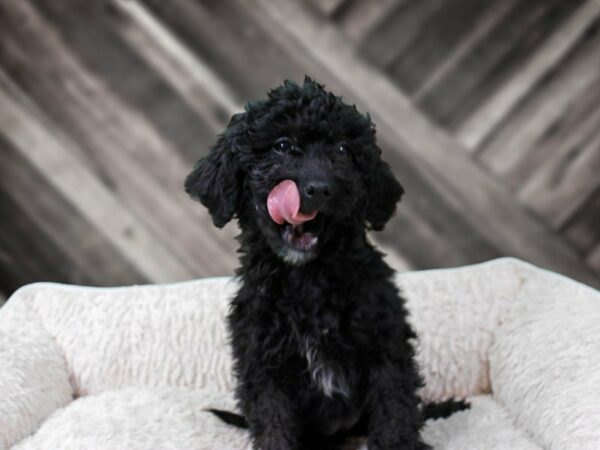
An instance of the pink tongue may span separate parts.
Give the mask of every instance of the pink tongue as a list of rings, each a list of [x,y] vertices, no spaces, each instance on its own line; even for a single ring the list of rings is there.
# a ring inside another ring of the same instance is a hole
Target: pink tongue
[[[306,214],[300,213],[300,197],[298,189],[294,181],[290,180],[284,180],[274,187],[268,196],[267,203],[268,212],[273,220],[280,225],[286,222],[294,225],[298,225],[313,219],[317,215],[317,211]]]

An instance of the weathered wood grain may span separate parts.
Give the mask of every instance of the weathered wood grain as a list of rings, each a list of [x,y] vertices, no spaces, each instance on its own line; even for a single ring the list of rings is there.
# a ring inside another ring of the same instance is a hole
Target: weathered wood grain
[[[329,17],[335,15],[344,5],[353,2],[350,0],[310,0],[310,2],[318,11],[324,15]]]
[[[597,245],[586,260],[590,266],[598,272],[600,272],[600,245]]]
[[[396,215],[382,233],[372,233],[372,237],[383,249],[400,248],[403,255],[413,268],[454,267],[489,260],[501,255],[497,252],[485,245],[481,245],[480,238],[477,234],[459,233],[456,223],[449,228],[448,223],[442,224],[426,220],[414,209],[412,204],[407,200],[399,205]],[[448,238],[450,233],[448,228],[452,229],[452,238]]]
[[[18,283],[13,282],[3,287],[5,291],[12,292],[20,283],[53,279],[63,280],[77,284],[104,285],[144,283],[150,281],[131,265],[105,237],[70,204],[50,185],[45,176],[29,164],[27,160],[0,134],[0,166],[3,175],[0,179],[0,192],[4,193],[5,208],[0,223],[0,233],[19,242],[26,240],[31,244],[22,249],[20,258],[27,259],[29,269],[20,274]],[[8,281],[0,278],[0,283]]]
[[[240,98],[248,100],[263,96],[270,89],[280,84],[285,78],[294,79],[303,78],[307,70],[285,52],[273,37],[271,30],[257,27],[256,22],[249,19],[246,8],[236,7],[235,3],[226,0],[215,2],[190,2],[183,0],[175,0],[168,2],[157,0],[142,0],[157,17],[176,33],[178,37],[206,62],[212,66],[226,85],[234,87]]]
[[[598,132],[600,120],[596,124],[596,134],[568,149],[565,154],[555,156],[547,163],[544,171],[540,171],[528,181],[518,194],[518,198],[544,216],[552,226],[558,227],[567,221],[579,208],[600,184],[600,132]]]
[[[420,103],[423,98],[431,93],[452,72],[458,70],[458,66],[474,51],[478,44],[488,36],[499,24],[513,7],[516,0],[507,0],[503,1],[491,3],[487,4],[482,13],[477,16],[477,20],[473,23],[463,23],[462,25],[465,29],[465,34],[457,43],[453,48],[449,48],[447,53],[440,58],[440,62],[429,71],[422,71],[421,75],[423,78],[419,86],[412,95],[415,102]]]
[[[14,233],[0,232],[0,284],[3,291],[11,293],[22,285],[37,281],[56,281],[73,279],[73,272],[67,264],[68,260],[51,239],[33,239],[32,237],[40,234],[39,230],[19,208],[17,204],[9,197],[5,191],[0,191],[0,213],[3,219],[2,229],[7,231],[20,230]]]
[[[131,20],[118,30],[123,34],[125,40],[180,94],[181,98],[206,120],[216,134],[221,132],[231,116],[242,109],[242,105],[238,101],[234,92],[226,86],[207,64],[194,54],[153,16],[145,7],[135,0],[119,1],[114,2],[115,7]]]
[[[119,97],[121,102],[132,109],[143,112],[144,117],[165,140],[169,141],[185,160],[192,161],[199,151],[206,151],[211,143],[216,132],[213,122],[226,123],[229,117],[228,112],[213,104],[213,108],[203,115],[199,115],[184,99],[176,88],[147,62],[147,55],[141,55],[138,48],[132,48],[121,32],[132,24],[131,19],[110,3],[104,0],[92,3],[78,1],[60,0],[50,2],[31,0],[41,17],[48,22],[48,28],[54,30],[88,73],[100,78],[106,90]]]
[[[395,61],[398,56],[408,49],[417,36],[428,19],[443,6],[444,2],[437,0],[422,0],[418,1],[401,1],[392,7],[371,30],[360,43],[358,49],[370,62],[381,68],[387,68]]]
[[[369,32],[371,32],[376,25],[383,17],[388,15],[398,4],[410,0],[350,0],[341,11],[337,13],[333,19],[335,24],[340,28],[345,35],[355,43],[362,41]]]
[[[412,214],[417,210],[421,217],[411,219],[419,223],[432,223],[441,230],[435,240],[423,240],[417,231],[401,229],[397,222],[392,222],[386,231],[391,237],[388,242],[394,242],[395,247],[403,256],[410,247],[412,252],[419,255],[418,261],[426,267],[454,265],[458,260],[465,263],[475,260],[487,259],[499,254],[467,223],[461,214],[446,206],[444,200],[427,186],[429,182],[416,171],[411,170],[411,163],[401,160],[393,162],[394,167],[410,192],[420,192],[418,196],[406,200],[416,206],[410,210]],[[275,80],[281,80],[286,76],[285,67],[304,67],[305,69],[295,74],[294,79],[301,80],[306,70],[318,79],[327,82],[330,88],[336,89],[335,79],[324,68],[311,58],[293,48],[287,46],[288,41],[273,34],[272,24],[249,3],[224,1],[222,9],[213,9],[211,16],[213,26],[224,25],[231,20],[229,10],[235,10],[237,15],[244,20],[244,25],[252,35],[259,35],[269,30],[270,41],[265,39],[266,54],[278,54],[277,65],[272,66],[270,75]],[[216,58],[224,57],[234,51],[230,45],[242,46],[244,51],[246,45],[253,45],[252,42],[235,42],[225,40],[216,42],[211,50]],[[249,98],[263,97],[265,91],[261,91],[264,80],[249,73],[244,84],[250,84],[251,93]],[[450,252],[422,252],[423,247],[445,248],[449,245],[443,241],[450,242],[455,254],[450,259],[436,260],[435,255],[450,255]],[[171,9],[170,14],[179,18],[178,28],[192,27],[184,21],[191,19]],[[235,66],[230,69],[240,73],[245,70],[243,61],[234,60]],[[382,138],[383,148],[392,148],[399,143]],[[248,89],[234,81],[232,87],[237,90]],[[215,70],[224,70],[218,64]],[[350,90],[339,91],[352,94]]]
[[[502,255],[501,251],[466,218],[462,210],[449,205],[444,197],[437,190],[430,177],[435,175],[424,171],[402,153],[398,143],[393,141],[393,137],[380,132],[379,143],[384,150],[384,157],[394,169],[395,174],[404,186],[406,193],[397,210],[397,215],[390,222],[381,234],[380,240],[396,245],[417,268],[450,267],[488,260]]]
[[[578,258],[576,254],[555,234],[521,208],[500,185],[493,180],[465,155],[466,151],[455,141],[430,124],[391,83],[374,70],[360,62],[335,29],[307,12],[301,5],[294,3],[279,3],[267,5],[265,0],[253,0],[262,11],[306,49],[310,48],[314,57],[352,91],[365,107],[372,112],[380,130],[404,143],[403,152],[423,173],[431,174],[431,182],[448,203],[462,210],[466,219],[490,239],[502,252],[519,256],[543,266],[557,270],[597,285],[599,280]]]
[[[548,72],[553,70],[580,39],[583,35],[596,20],[600,14],[600,3],[596,0],[588,0],[561,26],[557,28],[538,51],[526,63],[522,69],[514,73],[513,77],[482,105],[471,113],[470,117],[461,125],[457,133],[457,137],[468,149],[475,150],[486,138],[499,123],[503,121],[512,110],[527,94]]]
[[[599,17],[597,0],[480,1],[346,0],[275,2],[268,0],[171,1],[145,0],[52,1],[26,0],[0,3],[0,153],[0,168],[9,174],[0,183],[0,232],[0,292],[8,293],[23,283],[41,279],[103,285],[158,280],[164,281],[231,272],[235,264],[234,227],[216,231],[203,208],[189,200],[182,191],[182,181],[196,159],[204,155],[233,112],[287,78],[301,81],[307,73],[373,116],[384,155],[408,192],[384,232],[371,235],[397,270],[462,265],[510,253],[597,285],[600,272],[600,208],[596,150],[600,120],[600,92],[594,34]]]
[[[21,81],[29,81],[26,86],[40,104],[62,122],[68,133],[79,142],[83,158],[108,180],[126,205],[158,238],[159,243],[169,249],[172,259],[180,261],[187,268],[185,273],[192,274],[198,267],[219,272],[230,270],[235,263],[233,253],[233,228],[227,233],[217,233],[204,211],[188,199],[182,188],[183,181],[191,166],[177,157],[177,153],[147,121],[143,116],[122,101],[69,53],[68,47],[39,20],[34,20],[34,12],[25,10],[26,4],[22,2],[20,7],[23,14],[30,14],[28,27],[23,31],[14,29],[2,39],[0,47],[9,42],[18,50],[1,54],[0,58],[12,57],[11,66],[21,65]],[[55,73],[57,78],[47,78],[44,73]],[[28,31],[36,38],[21,35]]]
[[[412,97],[417,91],[421,91],[419,98],[427,94],[422,90],[422,86],[426,79],[445,58],[478,23],[485,9],[492,10],[495,17],[500,16],[495,11],[496,2],[492,2],[484,0],[463,0],[459,10],[454,2],[438,2],[442,5],[424,22],[406,49],[400,53],[396,57],[388,66],[387,72],[402,88],[405,93]],[[501,4],[511,4],[509,0]]]
[[[498,23],[473,49],[454,70],[449,71],[445,77],[437,83],[436,87],[420,98],[419,105],[438,123],[451,130],[459,128],[462,122],[501,87],[513,73],[520,71],[532,52],[539,48],[546,38],[580,2],[576,0],[565,2],[558,0],[532,0],[527,2],[518,2]]]
[[[434,240],[431,234],[425,240],[426,234],[420,234],[418,230],[406,229],[394,218],[383,233],[389,235],[389,243],[395,242],[396,247],[404,255],[412,254],[418,255],[419,267],[451,266],[460,261],[464,263],[489,259],[499,255],[499,251],[465,218],[462,210],[447,204],[447,199],[431,186],[436,182],[430,178],[432,174],[423,171],[401,152],[390,152],[404,144],[394,135],[379,133],[379,142],[386,151],[385,157],[394,168],[397,175],[409,193],[404,201],[412,207],[404,211],[400,206],[398,218],[404,214],[420,215],[410,219],[412,223],[422,223],[425,228],[433,227],[438,231]],[[355,101],[354,92],[342,83],[322,65],[310,58],[297,62],[310,69],[309,73],[327,84],[329,88],[340,94],[344,94],[348,101]],[[254,23],[273,32],[273,25],[259,10],[250,6],[245,2],[237,2],[238,10],[247,10],[247,24]],[[292,41],[282,35],[278,41],[285,49],[285,53],[289,55],[303,54]],[[424,248],[447,248],[449,245],[455,254],[450,257],[450,252],[423,251]],[[435,256],[447,255],[447,259],[439,260]]]
[[[562,130],[560,126],[572,123],[576,127],[587,121],[590,111],[585,106],[588,97],[597,97],[599,93],[600,74],[597,69],[600,65],[600,36],[591,35],[583,39],[576,52],[567,59],[565,64],[560,66],[558,70],[546,74],[544,82],[533,92],[522,103],[481,147],[478,157],[495,174],[500,177],[512,188],[517,188],[523,184],[529,184],[533,171],[549,166],[549,161],[553,158],[560,158],[577,142],[570,142],[562,146],[553,146],[544,138],[565,136],[577,139],[578,133],[572,134],[570,129]],[[535,164],[531,159],[538,154]],[[576,112],[577,108],[582,108],[581,114]],[[526,167],[534,169],[527,173]]]
[[[593,253],[595,246],[600,245],[600,186],[589,197],[562,228],[561,231],[574,248],[582,255],[588,255]]]
[[[184,279],[192,276],[161,243],[137,219],[97,178],[93,172],[83,165],[77,156],[77,151],[71,149],[74,145],[65,138],[60,138],[50,131],[48,126],[22,94],[6,80],[5,75],[0,75],[0,102],[4,105],[0,110],[0,129],[12,146],[18,149],[33,167],[47,175],[48,182],[76,207],[86,219],[93,223],[99,232],[115,246],[145,277],[154,282],[170,279]]]

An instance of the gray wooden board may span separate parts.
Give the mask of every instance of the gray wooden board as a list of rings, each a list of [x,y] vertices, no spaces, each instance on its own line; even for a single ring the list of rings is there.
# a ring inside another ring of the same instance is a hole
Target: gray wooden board
[[[373,26],[358,47],[359,52],[375,65],[383,69],[389,68],[399,56],[406,51],[417,36],[428,19],[443,7],[444,2],[437,0],[410,0],[397,3],[387,14],[381,17],[379,22]]]
[[[384,150],[383,156],[391,164],[397,177],[403,185],[406,191],[404,199],[398,206],[398,217],[392,220],[380,238],[391,245],[395,241],[398,249],[418,268],[430,268],[441,265],[447,267],[488,260],[502,255],[502,250],[498,249],[493,243],[470,223],[466,219],[462,210],[452,207],[434,188],[429,177],[436,175],[426,173],[401,151],[397,142],[390,142],[389,136],[381,135],[380,144]],[[409,207],[406,215],[403,209],[405,202]]]
[[[238,6],[230,0],[196,3],[179,0],[165,2],[158,0],[143,0],[145,4],[185,42],[209,64],[213,67],[227,84],[233,87],[244,102],[265,94],[270,89],[280,84],[285,78],[298,79],[300,73],[303,79],[305,69],[294,60],[273,38],[269,30],[260,27],[248,16],[247,9]]]
[[[578,210],[585,201],[600,184],[600,132],[592,136],[587,136],[568,151],[565,155],[554,159],[549,165],[548,170],[532,180],[519,194],[518,198],[546,217],[551,226],[558,227],[564,223]]]
[[[596,107],[600,98],[600,74],[597,69],[600,64],[600,37],[594,33],[586,33],[565,57],[563,62],[550,71],[545,76],[495,130],[480,147],[476,156],[509,186],[514,189],[518,189],[525,185],[531,177],[544,170],[555,154],[570,150],[561,148],[575,146],[574,137],[595,130],[595,124],[586,122],[593,121],[598,112]],[[595,28],[600,23],[596,21]]]
[[[310,4],[314,6],[320,13],[326,16],[331,16],[337,14],[339,10],[347,4],[352,3],[352,0],[310,0]]]
[[[511,74],[515,72],[540,45],[544,40],[581,2],[577,0],[566,2],[559,0],[534,0],[530,2],[519,2],[473,50],[454,70],[450,71],[436,87],[419,99],[419,104],[435,121],[452,130],[457,129],[473,110],[494,92]]]
[[[38,228],[30,221],[26,215],[22,214],[18,206],[5,191],[0,191],[0,212],[3,223],[0,235],[0,288],[9,294],[24,284],[39,281],[67,281],[73,279],[73,271],[68,259],[50,239],[32,239],[32,237],[40,234]]]
[[[345,5],[333,18],[336,24],[344,33],[348,38],[357,43],[363,40],[364,38],[383,17],[388,15],[390,11],[400,3],[409,0],[349,0]]]
[[[565,64],[564,59],[581,40],[600,15],[600,4],[595,0],[587,0],[579,8],[558,26],[537,50],[527,60],[518,71],[514,72],[506,82],[470,114],[457,131],[457,138],[471,151],[476,150],[494,130],[501,123],[509,116],[512,112],[549,73],[556,70],[557,66]],[[489,20],[477,26],[489,30]],[[498,13],[489,19],[495,22],[499,19]],[[502,7],[508,3],[501,3]]]
[[[388,73],[402,88],[409,96],[420,89],[422,85],[443,61],[462,40],[476,25],[483,12],[488,9],[494,8],[495,4],[487,0],[464,0],[458,8],[454,2],[441,2],[443,6],[424,22],[405,50],[397,56],[389,66]]]
[[[282,27],[282,42],[287,32],[294,37],[288,43],[291,52],[300,51],[293,48],[298,44],[310,50],[315,59],[335,75],[335,79],[353,92],[354,96],[367,108],[371,109],[380,131],[401,144],[398,148],[423,172],[438,194],[449,204],[461,211],[464,217],[504,252],[522,257],[537,263],[581,278],[592,284],[598,284],[598,280],[560,239],[526,211],[494,180],[466,157],[466,151],[453,139],[434,127],[412,107],[409,100],[378,73],[357,59],[356,55],[346,48],[346,43],[337,31],[294,3],[277,3],[276,7],[265,0],[253,0],[262,9],[260,17],[266,17]]]
[[[24,93],[46,119],[20,128],[20,132],[38,132],[36,146],[45,134],[52,141],[48,147],[76,165],[81,181],[93,175],[97,193],[110,198],[119,212],[135,222],[134,231],[146,232],[174,264],[171,274],[205,275],[230,273],[235,265],[235,226],[220,231],[213,228],[204,208],[186,199],[180,183],[195,159],[205,153],[231,112],[243,101],[260,97],[287,77],[299,81],[308,73],[374,116],[384,154],[408,192],[385,232],[372,234],[400,268],[419,268],[460,265],[512,253],[595,284],[582,259],[596,268],[600,259],[596,232],[597,214],[590,182],[569,197],[575,207],[554,234],[545,229],[544,216],[534,218],[515,197],[470,159],[465,147],[427,121],[397,87],[416,93],[420,102],[431,97],[451,114],[445,125],[459,126],[506,85],[517,83],[520,68],[547,44],[546,36],[559,29],[581,2],[501,2],[502,9],[483,8],[478,0],[464,0],[464,4],[410,0],[332,1],[330,11],[314,13],[340,29],[340,42],[332,46],[327,23],[307,21],[303,10],[284,20],[274,20],[284,9],[300,6],[266,1],[225,0],[209,2],[143,0],[84,2],[25,0],[0,5],[0,85]],[[19,148],[31,166],[53,190],[40,199],[42,212],[56,203],[59,212],[73,204],[75,221],[65,225],[65,237],[55,235],[63,213],[42,226],[23,200],[7,187],[3,192],[12,209],[22,208],[20,218],[31,233],[45,231],[55,254],[76,266],[80,245],[70,251],[64,244],[69,236],[93,233],[92,248],[105,241],[112,245],[117,263],[136,270],[135,255],[154,254],[105,234],[111,227],[82,200],[86,197],[63,190],[70,186],[32,158],[58,163],[57,158],[40,154],[41,147],[31,152]],[[542,142],[555,152],[579,134],[596,113],[592,101],[582,97],[552,129],[570,138],[543,133]],[[514,169],[531,175],[548,169],[543,153],[530,150]],[[518,99],[524,104],[542,96],[541,85],[534,83]],[[368,62],[368,58],[397,78],[395,86]],[[40,262],[30,269],[41,279],[52,274]],[[0,267],[8,281],[20,277],[11,267]],[[512,111],[501,117],[500,130],[511,123]],[[12,241],[0,249],[0,266],[11,254],[5,250]],[[454,15],[441,12],[453,10],[461,11],[464,30]],[[152,255],[146,269],[159,278]],[[477,30],[472,27],[484,19],[490,29]],[[354,21],[364,27],[355,33],[347,27]],[[32,262],[15,255],[22,269]],[[569,59],[546,67],[571,65]],[[106,268],[105,278],[119,280]],[[13,134],[22,144],[32,141]],[[565,242],[578,251],[577,260]],[[2,73],[13,79],[7,86]],[[364,5],[374,6],[366,15]],[[296,31],[301,23],[304,37]]]
[[[466,222],[461,211],[453,210],[431,187],[431,183],[410,161],[403,157],[401,152],[395,151],[400,144],[382,135],[381,139],[385,153],[400,178],[408,190],[407,201],[412,203],[411,214],[419,214],[418,218],[413,219],[412,223],[421,223],[428,222],[439,234],[436,243],[417,238],[420,232],[403,229],[392,223],[385,233],[389,236],[388,243],[395,239],[398,251],[402,254],[408,251],[408,247],[415,248],[411,252],[419,257],[418,267],[433,267],[437,264],[456,265],[457,260],[463,263],[487,259],[501,254],[485,238]],[[303,60],[296,60],[298,52],[270,49],[264,46],[274,46],[274,38],[264,40],[263,47],[265,54],[276,55],[277,60],[271,62],[271,77],[274,83],[273,87],[281,82],[288,74],[285,68],[300,67],[293,78],[297,80],[301,79],[306,71],[320,80],[328,83],[329,88],[335,89],[340,83],[316,62],[309,59]],[[257,36],[265,29],[265,25],[257,22],[255,17],[247,10],[252,7],[243,2],[230,2],[226,0],[218,3],[223,4],[224,9],[214,9],[211,17],[213,24],[221,20],[225,23],[230,20],[229,10],[235,10],[237,15],[244,18],[244,25],[252,35]],[[248,98],[264,97],[264,80],[252,72],[247,74],[244,84],[252,83],[249,89],[253,94]],[[435,259],[434,252],[429,253],[420,251],[419,246],[423,247],[434,246],[439,243],[443,248],[449,246],[457,253],[451,257],[450,252],[440,252],[436,255],[446,255],[447,260]],[[221,52],[224,57],[233,51],[231,41],[223,40],[214,43],[213,53]],[[237,65],[229,68],[235,72],[244,72],[244,62],[234,59],[231,63]],[[243,51],[254,44],[251,42],[235,42],[235,47],[244,46]],[[338,93],[348,93],[348,98],[352,102],[352,92],[339,90]],[[243,90],[243,86],[233,84],[234,89]],[[225,69],[217,65],[220,74]],[[190,20],[184,16],[181,16],[181,20]],[[440,244],[445,240],[446,245]]]
[[[596,271],[600,272],[600,245],[596,245],[595,247],[589,255],[586,260],[590,266],[596,270]]]
[[[594,193],[585,201],[576,213],[563,226],[561,231],[565,235],[567,240],[583,255],[587,256],[593,252],[594,248],[600,244],[600,187],[598,187]]]
[[[119,37],[118,29],[127,26],[127,19],[108,2],[98,2],[92,4],[62,0],[49,2],[41,0],[32,1],[52,23],[87,66],[105,81],[115,93],[134,108],[144,112],[144,114],[163,136],[170,140],[188,162],[192,163],[201,154],[207,152],[218,130],[212,128],[188,106],[170,86],[163,80]],[[216,111],[222,125],[228,122],[229,118],[227,111]]]
[[[192,274],[200,268],[208,273],[231,269],[235,258],[230,254],[233,248],[231,232],[218,234],[210,225],[210,220],[202,209],[188,199],[182,188],[183,179],[191,168],[191,163],[182,161],[159,133],[148,124],[143,113],[130,109],[91,72],[70,55],[65,45],[54,39],[44,39],[44,27],[31,21],[29,29],[12,31],[2,42],[7,51],[0,55],[11,68],[14,75],[20,69],[19,80],[28,91],[32,92],[37,101],[57,119],[67,132],[81,144],[82,157],[108,180],[134,213],[138,216],[161,238],[160,244],[170,248],[174,258],[180,259]],[[59,78],[50,78],[43,75],[49,71],[59,74]],[[17,38],[27,31],[36,39]]]
[[[23,280],[36,281],[35,274],[46,280],[61,280],[73,283],[94,285],[142,283],[149,281],[139,273],[94,227],[45,180],[43,175],[33,168],[5,138],[0,135],[0,166],[3,175],[0,179],[0,190],[5,196],[3,200],[7,209],[3,212],[0,233],[6,237],[5,244],[14,239],[15,243],[27,241],[30,246],[19,252],[34,269],[29,273],[25,270],[21,276]],[[17,285],[3,288],[8,292],[12,292]]]

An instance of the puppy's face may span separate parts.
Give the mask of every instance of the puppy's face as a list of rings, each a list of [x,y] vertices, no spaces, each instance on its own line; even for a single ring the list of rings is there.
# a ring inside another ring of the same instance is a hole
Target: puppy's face
[[[206,158],[200,160],[186,181],[186,191],[208,207],[215,224],[220,227],[237,215],[243,229],[254,228],[282,260],[290,264],[301,265],[317,257],[321,249],[351,229],[369,227],[380,231],[392,214],[403,191],[386,164],[380,158],[380,151],[375,142],[375,131],[369,117],[359,113],[354,106],[349,106],[308,78],[302,86],[287,82],[282,86],[270,92],[267,100],[248,104],[245,113],[235,115],[222,136]]]

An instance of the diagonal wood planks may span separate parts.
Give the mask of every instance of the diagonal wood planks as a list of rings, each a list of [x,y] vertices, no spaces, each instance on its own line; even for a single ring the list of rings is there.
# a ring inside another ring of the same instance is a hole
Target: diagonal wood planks
[[[70,149],[73,144],[52,134],[41,119],[35,120],[36,114],[21,93],[7,81],[5,76],[0,76],[0,102],[4,105],[0,112],[0,129],[14,147],[19,149],[23,156],[42,173],[53,173],[47,180],[77,207],[89,221],[95,224],[98,230],[128,257],[148,280],[156,282],[165,280],[186,278],[190,275],[160,244],[154,245],[155,238],[142,226],[138,225],[137,220],[106,188],[99,183],[93,173],[81,163]],[[130,229],[136,229],[136,234],[130,235],[124,231]]]
[[[590,268],[600,269],[598,158],[597,57],[598,0],[563,2],[559,0],[457,0],[461,5],[419,0],[243,1],[196,2],[185,0],[103,0],[99,2],[25,0],[0,4],[0,95],[9,100],[0,105],[4,125],[0,126],[0,165],[11,174],[0,182],[0,214],[5,215],[0,236],[0,290],[9,293],[20,284],[40,278],[97,284],[140,282],[229,273],[235,265],[234,227],[216,231],[203,209],[183,195],[181,181],[195,160],[204,154],[242,101],[259,97],[286,77],[301,81],[307,72],[375,118],[381,148],[408,192],[387,229],[372,236],[388,255],[389,262],[398,269],[456,266],[510,253],[597,284]],[[89,179],[100,197],[97,205],[87,190],[68,192],[79,184],[86,187]],[[30,178],[38,179],[43,192],[36,196]],[[145,242],[129,242],[141,232]],[[13,128],[13,120],[30,121]]]
[[[510,196],[508,192],[466,156],[466,150],[456,141],[429,122],[410,103],[385,77],[362,62],[335,29],[320,20],[300,4],[292,2],[268,2],[264,0],[253,0],[263,13],[281,28],[281,32],[297,45],[301,46],[333,74],[352,91],[364,107],[372,113],[384,134],[394,136],[404,144],[403,152],[420,170],[431,175],[431,183],[447,201],[463,211],[466,218],[503,252],[521,257],[534,263],[572,275],[592,284],[599,285],[599,279],[579,259],[576,254],[549,229],[527,212]]]
[[[138,217],[139,230],[148,229],[154,237],[148,239],[146,247],[169,248],[169,252],[160,257],[140,256],[140,264],[157,263],[155,276],[165,267],[161,279],[169,278],[178,279],[190,277],[199,270],[216,274],[231,270],[235,263],[233,229],[226,233],[217,233],[213,228],[207,215],[183,193],[182,183],[192,164],[177,159],[177,154],[146,120],[123,103],[70,54],[65,46],[23,1],[9,14],[27,17],[28,27],[5,35],[0,46],[4,48],[0,58],[15,70],[21,70],[21,81],[44,108],[51,111],[53,120],[64,126],[67,133],[82,145],[66,146],[80,158],[80,163],[95,179],[99,171],[122,199],[124,213]],[[80,206],[93,215],[94,202]],[[182,263],[185,268],[170,272],[168,267]],[[111,218],[105,217],[106,225],[110,226]],[[46,73],[54,73],[56,77],[46,77]],[[62,145],[57,145],[55,151],[62,149]],[[64,158],[70,157],[62,151]]]
[[[530,59],[525,67],[491,97],[485,104],[480,107],[463,123],[458,131],[458,139],[470,150],[476,149],[493,130],[540,80],[562,60],[587,30],[590,25],[600,16],[600,0],[588,0],[571,18],[550,37],[541,50],[536,53],[534,58]]]

